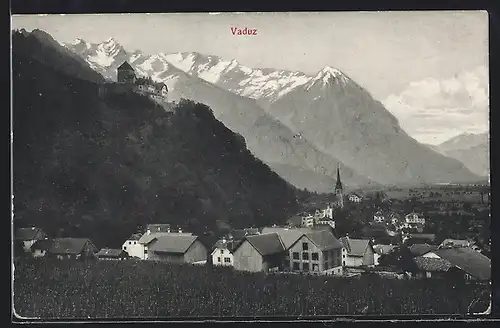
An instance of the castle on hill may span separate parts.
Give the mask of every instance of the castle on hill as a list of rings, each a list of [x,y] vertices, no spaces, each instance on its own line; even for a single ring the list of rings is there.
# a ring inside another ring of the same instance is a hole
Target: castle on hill
[[[139,77],[131,65],[126,61],[117,68],[117,81],[105,83],[99,90],[100,95],[111,92],[116,93],[132,91],[146,96],[160,104],[166,104],[168,100],[168,89],[165,83],[161,82],[156,82],[151,79],[151,77]]]

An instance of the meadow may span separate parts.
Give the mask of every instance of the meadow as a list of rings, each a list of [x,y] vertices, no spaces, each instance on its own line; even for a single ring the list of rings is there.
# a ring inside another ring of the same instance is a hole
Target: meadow
[[[237,272],[227,268],[214,268],[209,266],[175,265],[145,261],[84,261],[28,260],[15,261],[14,304],[17,315],[30,318],[37,317],[46,319],[57,318],[158,318],[181,317],[248,317],[331,315],[377,315],[466,314],[470,311],[476,312],[485,310],[489,303],[489,286],[472,282],[432,280],[402,280],[381,278],[376,276],[363,276],[359,278],[350,278]]]

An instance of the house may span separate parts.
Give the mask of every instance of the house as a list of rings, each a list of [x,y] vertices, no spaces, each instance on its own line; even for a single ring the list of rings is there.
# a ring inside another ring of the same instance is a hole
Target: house
[[[283,268],[283,263],[286,251],[277,233],[265,233],[267,234],[253,235],[246,236],[234,251],[233,255],[234,261],[234,268],[240,271],[259,272],[261,271],[266,272],[279,270]]]
[[[455,246],[462,247],[471,247],[473,244],[474,243],[468,240],[449,239],[446,239],[438,246],[441,247]]]
[[[220,266],[233,266],[234,262],[234,258],[233,254],[234,250],[238,244],[238,241],[232,240],[228,240],[224,238],[217,241],[211,253],[212,261],[213,265]]]
[[[411,212],[405,216],[405,222],[410,225],[425,225],[425,219],[422,214],[417,213],[415,212]]]
[[[381,211],[377,211],[374,215],[373,217],[373,221],[376,223],[384,223],[386,219],[384,215]]]
[[[235,229],[231,231],[228,235],[228,239],[231,240],[239,241],[243,240],[246,236],[260,234],[259,229],[255,228],[247,228],[243,229]]]
[[[457,276],[469,280],[477,280],[486,281],[491,279],[491,260],[487,257],[476,251],[468,247],[450,247],[446,248],[439,248],[436,250],[432,250],[422,255],[422,257],[427,258],[442,259],[446,260],[452,264],[455,269],[450,271]]]
[[[208,252],[206,246],[199,240],[198,236],[192,235],[191,233],[167,232],[151,232],[151,233],[143,235],[138,242],[144,246],[144,259],[156,261],[175,263],[192,263],[204,261],[206,262]]]
[[[438,247],[434,245],[424,244],[413,244],[409,246],[409,249],[413,257],[419,257],[426,253],[430,252],[428,251],[433,251],[438,249]]]
[[[29,252],[31,247],[36,241],[46,239],[47,235],[42,229],[34,227],[28,228],[21,228],[17,229],[14,237],[15,241],[22,243],[23,250],[26,252]]]
[[[94,255],[100,260],[124,260],[128,258],[129,258],[129,256],[124,250],[120,249],[115,249],[103,248],[98,252]]]
[[[374,255],[375,253],[371,242],[367,239],[352,239],[347,236],[339,239],[346,251],[346,257],[343,261],[343,265],[349,267],[357,267],[364,266],[366,267],[374,265]]]
[[[87,259],[94,258],[97,249],[89,239],[85,238],[56,238],[54,239],[50,239],[40,240],[34,243],[31,249],[33,257],[41,257],[45,256],[54,257],[58,259]]]
[[[332,233],[327,230],[320,230],[303,233],[288,249],[288,256],[286,259],[287,264],[285,267],[294,272],[319,272],[339,275],[343,273],[342,265],[342,261],[346,254],[342,244]]]
[[[434,234],[408,234],[403,238],[403,242],[408,245],[417,244],[429,244],[431,245],[435,243],[436,235]]]
[[[302,227],[312,227],[314,225],[315,219],[315,217],[309,214],[302,217]]]
[[[378,261],[381,256],[388,254],[395,250],[397,246],[395,245],[388,245],[378,244],[373,246],[374,254],[374,265],[378,265],[379,263]]]
[[[142,235],[140,233],[136,233],[132,235],[124,242],[122,246],[122,250],[128,254],[129,256],[138,258],[143,259],[144,259],[144,247],[143,245],[139,243],[139,241]]]
[[[360,203],[362,200],[362,198],[359,194],[353,193],[348,196],[348,200],[353,203]]]
[[[332,208],[329,203],[326,208],[327,209],[320,210],[322,209],[316,209],[314,216],[316,221],[319,220],[333,220],[333,208]]]
[[[445,259],[439,258],[433,258],[418,256],[413,259],[416,265],[416,270],[414,274],[416,278],[446,278],[449,276],[448,274],[453,266],[450,262]]]
[[[373,223],[368,226],[364,227],[362,231],[363,236],[367,239],[373,239],[374,243],[379,244],[397,244],[400,239],[400,235],[394,231],[390,231],[384,224],[378,223]]]

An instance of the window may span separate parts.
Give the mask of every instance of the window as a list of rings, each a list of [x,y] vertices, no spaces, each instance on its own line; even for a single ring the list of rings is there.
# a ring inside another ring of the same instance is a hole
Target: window
[[[129,241],[129,245],[133,244],[131,243],[133,242]]]
[[[293,259],[297,259],[298,261],[299,257],[299,253],[297,252],[293,252]]]
[[[303,251],[307,251],[308,249],[308,243],[302,243],[302,247]]]
[[[136,241],[134,241],[134,245],[136,245]]]
[[[303,271],[309,271],[309,263],[305,262],[304,264],[303,262]]]
[[[123,246],[123,249],[126,250],[128,248],[125,246]]]
[[[221,250],[220,253],[222,256],[224,254],[224,250]]]
[[[343,258],[345,259],[346,255],[347,254],[343,254]]]
[[[219,263],[221,262],[221,257],[219,257],[217,258]]]
[[[300,263],[298,262],[293,262],[293,270],[296,271],[300,270]]]
[[[230,263],[231,261],[229,257],[225,257],[224,259],[224,263]]]
[[[343,262],[343,266],[345,266],[346,265],[344,260]]]
[[[317,264],[312,264],[312,271],[319,271],[319,265]]]
[[[305,260],[309,260],[309,253],[305,252],[303,252],[302,255],[302,259]]]
[[[315,261],[319,260],[319,254],[316,252],[312,253],[311,256],[312,260],[317,260]]]
[[[148,252],[148,250],[146,249],[144,249],[144,254],[147,254]]]

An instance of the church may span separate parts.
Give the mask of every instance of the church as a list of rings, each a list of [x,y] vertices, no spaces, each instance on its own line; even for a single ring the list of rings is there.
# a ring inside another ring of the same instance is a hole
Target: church
[[[333,205],[334,207],[342,209],[344,206],[344,200],[343,185],[341,181],[340,174],[340,165],[338,165],[337,170],[337,179],[335,189],[336,200]]]

